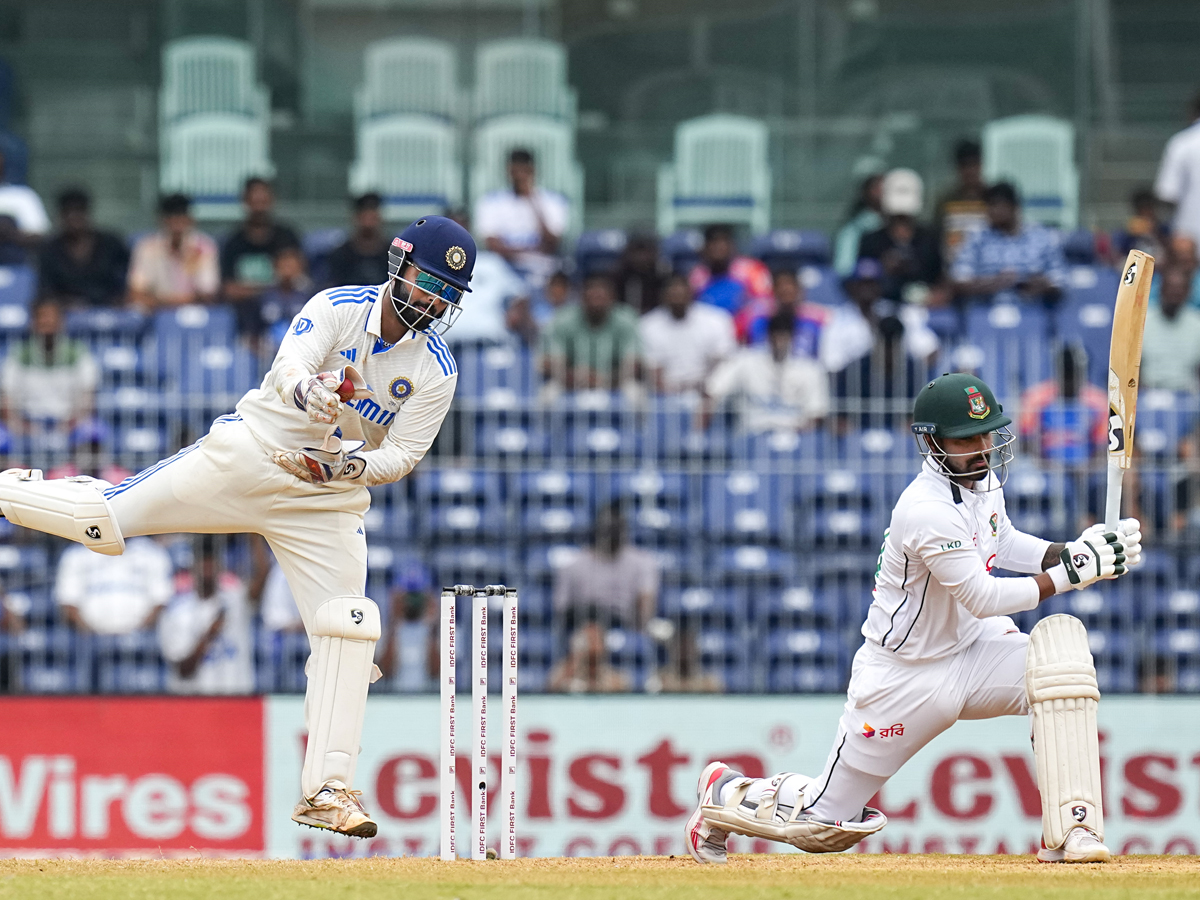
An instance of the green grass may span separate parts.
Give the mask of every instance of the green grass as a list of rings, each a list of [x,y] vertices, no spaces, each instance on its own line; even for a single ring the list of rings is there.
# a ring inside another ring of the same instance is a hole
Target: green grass
[[[1125,857],[1104,866],[1043,866],[1024,857],[879,856],[853,855],[815,857],[787,855],[734,858],[727,867],[699,867],[687,859],[642,858],[521,860],[513,862],[449,863],[420,859],[339,860],[314,862],[196,860],[118,861],[0,860],[0,898],[62,898],[66,900],[106,900],[110,898],[228,898],[232,900],[271,900],[303,897],[408,900],[460,900],[528,898],[539,900],[617,900],[624,897],[662,900],[737,900],[769,897],[817,900],[1020,897],[1032,900],[1200,897],[1200,860],[1188,857]]]

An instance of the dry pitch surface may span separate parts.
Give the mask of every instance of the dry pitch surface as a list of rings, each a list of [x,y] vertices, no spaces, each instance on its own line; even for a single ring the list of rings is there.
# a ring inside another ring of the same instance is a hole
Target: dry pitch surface
[[[327,898],[409,900],[473,900],[487,898],[544,898],[548,900],[606,900],[622,898],[741,900],[745,898],[804,898],[808,900],[846,900],[850,898],[1056,898],[1200,898],[1200,857],[1124,857],[1104,866],[1044,866],[1027,857],[886,856],[850,855],[819,857],[782,855],[734,857],[726,867],[698,867],[687,858],[552,859],[478,863],[445,863],[423,859],[336,860],[315,862],[194,860],[140,861],[72,861],[0,860],[0,898],[65,898],[76,900],[221,897],[236,900]]]

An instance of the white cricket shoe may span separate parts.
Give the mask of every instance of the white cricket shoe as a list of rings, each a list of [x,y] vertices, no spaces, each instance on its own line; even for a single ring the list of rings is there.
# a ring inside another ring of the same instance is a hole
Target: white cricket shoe
[[[1069,863],[1092,863],[1109,861],[1111,854],[1109,850],[1089,828],[1079,826],[1072,829],[1068,834],[1062,848],[1054,850],[1045,848],[1044,843],[1037,855],[1038,861],[1050,863],[1062,862]]]
[[[341,781],[330,781],[311,799],[303,799],[294,807],[292,818],[295,822],[315,828],[324,829],[351,836],[365,838],[374,837],[377,833],[377,825],[366,812],[359,798],[362,792],[349,790]]]
[[[730,780],[742,777],[741,773],[735,772],[722,762],[714,761],[703,770],[697,784],[697,807],[685,826],[685,839],[690,854],[700,864],[723,864],[727,862],[726,840],[727,832],[706,823],[703,816],[704,806],[721,805],[720,788]]]

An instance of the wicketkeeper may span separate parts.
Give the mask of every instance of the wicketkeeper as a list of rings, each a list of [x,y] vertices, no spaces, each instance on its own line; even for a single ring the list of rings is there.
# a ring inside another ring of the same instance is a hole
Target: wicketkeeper
[[[377,828],[352,790],[369,684],[381,675],[372,658],[382,625],[377,605],[365,596],[367,547],[363,517],[371,502],[367,486],[393,482],[407,475],[429,449],[449,408],[457,382],[456,364],[441,335],[459,315],[476,257],[475,243],[463,228],[445,217],[427,216],[409,225],[393,242],[389,255],[389,279],[385,284],[331,288],[315,295],[296,316],[262,385],[246,393],[232,414],[220,417],[200,441],[115,486],[85,477],[43,481],[41,470],[12,469],[0,474],[0,513],[14,523],[74,540],[101,554],[119,555],[128,536],[167,533],[260,533],[266,538],[288,581],[311,642],[305,710],[308,738],[301,780],[302,796],[291,817],[298,823],[360,837],[375,836]]]
[[[843,851],[886,826],[886,816],[865,804],[908,759],[957,720],[1029,714],[1043,811],[1043,847],[1037,857],[1044,862],[1102,862],[1110,858],[1103,836],[1097,729],[1098,687],[1084,627],[1078,619],[1060,614],[1041,620],[1028,636],[1019,632],[1009,615],[1034,608],[1048,597],[1122,575],[1140,560],[1140,525],[1136,519],[1123,519],[1115,533],[1095,524],[1070,544],[1053,543],[1016,531],[1006,514],[1002,488],[1012,456],[1011,422],[987,385],[970,374],[947,374],[925,385],[915,401],[913,430],[924,460],[921,472],[900,496],[882,544],[872,604],[862,630],[865,640],[855,657],[843,715],[823,772],[816,778],[794,773],[751,779],[717,761],[705,768],[698,782],[698,807],[687,824],[686,838],[691,855],[700,863],[725,863],[727,833],[735,833],[789,843],[809,852]],[[996,566],[1032,577],[994,578]]]

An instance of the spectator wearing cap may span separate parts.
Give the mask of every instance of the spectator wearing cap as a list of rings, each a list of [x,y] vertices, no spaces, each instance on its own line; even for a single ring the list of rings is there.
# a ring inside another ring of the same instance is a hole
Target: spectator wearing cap
[[[883,176],[875,172],[863,179],[845,222],[838,231],[835,240],[833,268],[840,277],[847,277],[852,271],[859,255],[859,247],[863,236],[879,229],[884,224],[881,209],[881,195]]]
[[[60,231],[43,247],[40,260],[40,293],[72,306],[109,307],[123,303],[129,260],[129,254],[125,242],[116,235],[96,229],[91,219],[91,198],[85,190],[73,188],[61,193],[58,199]]]
[[[378,193],[368,192],[353,199],[351,204],[353,223],[351,234],[344,243],[333,250],[328,259],[328,286],[381,284],[388,281],[388,259],[389,239],[385,232],[382,211],[383,199]]]
[[[740,342],[752,345],[765,345],[767,341],[767,327],[770,320],[778,314],[791,313],[795,319],[794,338],[794,351],[813,358],[817,357],[823,330],[830,317],[829,309],[819,304],[807,302],[805,291],[796,271],[789,269],[779,269],[772,274],[773,296],[770,301],[756,301],[745,309],[735,321]]]
[[[985,184],[982,177],[982,148],[977,140],[961,140],[956,143],[953,156],[956,175],[955,183],[939,197],[936,205],[935,226],[941,237],[941,247],[943,258],[947,264],[952,263],[958,249],[969,236],[987,227],[986,204],[984,200]]]
[[[204,535],[197,540],[193,571],[184,588],[174,595],[158,622],[159,641],[162,654],[168,664],[167,689],[172,694],[210,695],[251,694],[255,690],[254,647],[251,606],[245,585],[233,574],[224,570],[212,536]]]
[[[563,195],[536,185],[536,161],[530,150],[519,148],[510,153],[507,168],[509,187],[484,194],[476,203],[473,216],[476,232],[485,248],[499,254],[528,281],[531,289],[540,289],[559,266],[561,243],[570,221],[570,205]]]
[[[899,302],[910,302],[922,305],[941,305],[946,298],[941,286],[943,274],[941,253],[937,234],[933,229],[918,222],[923,205],[923,184],[919,175],[910,169],[889,170],[882,182],[881,207],[885,218],[883,227],[862,237],[859,248],[859,257],[879,260],[883,270],[883,297]]]
[[[256,335],[261,327],[260,301],[263,294],[274,282],[274,259],[283,248],[300,246],[299,237],[293,229],[276,221],[274,217],[274,191],[270,182],[260,177],[251,177],[246,180],[242,196],[245,217],[236,231],[226,240],[221,252],[222,293],[226,301],[234,305],[240,334]]]
[[[690,285],[684,276],[672,273],[664,282],[661,304],[641,317],[640,326],[644,356],[651,381],[658,393],[674,394],[699,392],[712,369],[735,351],[737,346],[733,319],[725,310],[711,305],[695,303]]]
[[[0,369],[0,379],[8,429],[15,434],[30,434],[44,450],[64,446],[71,430],[89,418],[94,408],[100,370],[85,344],[67,336],[62,308],[52,300],[42,299],[32,308],[29,335],[9,350]]]
[[[772,290],[770,271],[760,260],[737,254],[733,228],[724,224],[714,224],[705,228],[700,261],[692,270],[688,278],[698,301],[720,307],[736,318],[744,307],[756,300],[770,301]]]
[[[732,399],[740,412],[742,429],[752,433],[795,432],[812,426],[828,413],[830,400],[828,375],[819,362],[811,357],[796,353],[794,347],[795,317],[786,311],[773,317],[767,324],[768,341],[765,347],[744,347],[716,368],[706,381],[706,401],[701,424],[706,429],[715,405]]]
[[[212,238],[196,229],[190,210],[191,200],[183,194],[171,194],[161,198],[159,204],[160,230],[138,240],[133,249],[128,282],[129,300],[132,305],[148,312],[187,304],[212,302],[221,286],[218,247]]]
[[[529,291],[525,282],[501,254],[485,247],[478,249],[472,276],[469,303],[469,315],[462,316],[448,335],[449,340],[457,343],[472,342],[493,344],[509,342],[510,338],[510,314],[513,306],[528,296]],[[452,218],[469,231],[470,221],[464,209],[451,213]],[[512,325],[519,325],[524,310],[512,314]]]
[[[40,197],[32,188],[23,184],[14,184],[8,180],[4,154],[0,151],[0,265],[24,264],[27,260],[27,253],[36,246],[50,230],[50,221]]]
[[[407,560],[398,567],[390,591],[390,611],[379,659],[379,666],[395,690],[403,692],[422,692],[431,690],[436,686],[438,659],[438,607],[429,570],[419,561]]]
[[[1066,265],[1057,233],[1038,224],[1022,222],[1018,193],[1011,183],[1001,182],[988,187],[985,194],[989,227],[967,239],[960,249],[951,270],[955,290],[962,297],[992,299],[1003,293],[1017,299],[1052,303],[1057,301],[1066,283]]]
[[[885,299],[882,293],[884,274],[879,260],[866,257],[859,260],[851,277],[844,281],[843,288],[850,302],[837,307],[823,332],[820,351],[821,362],[833,376],[834,392],[841,400],[906,400],[914,397],[926,379],[930,364],[938,349],[940,339],[927,325],[928,314],[924,308]],[[862,426],[871,427],[884,423],[877,417],[865,416]]]
[[[1189,111],[1189,120],[1191,124],[1170,138],[1166,145],[1155,182],[1155,192],[1160,200],[1171,205],[1173,210],[1172,233],[1185,235],[1195,242],[1200,243],[1200,93],[1191,100]]]
[[[542,339],[542,371],[554,388],[570,391],[583,389],[620,390],[632,388],[641,377],[641,342],[637,314],[627,306],[617,304],[612,280],[602,275],[592,275],[584,281],[581,303],[564,307],[557,313]]]

